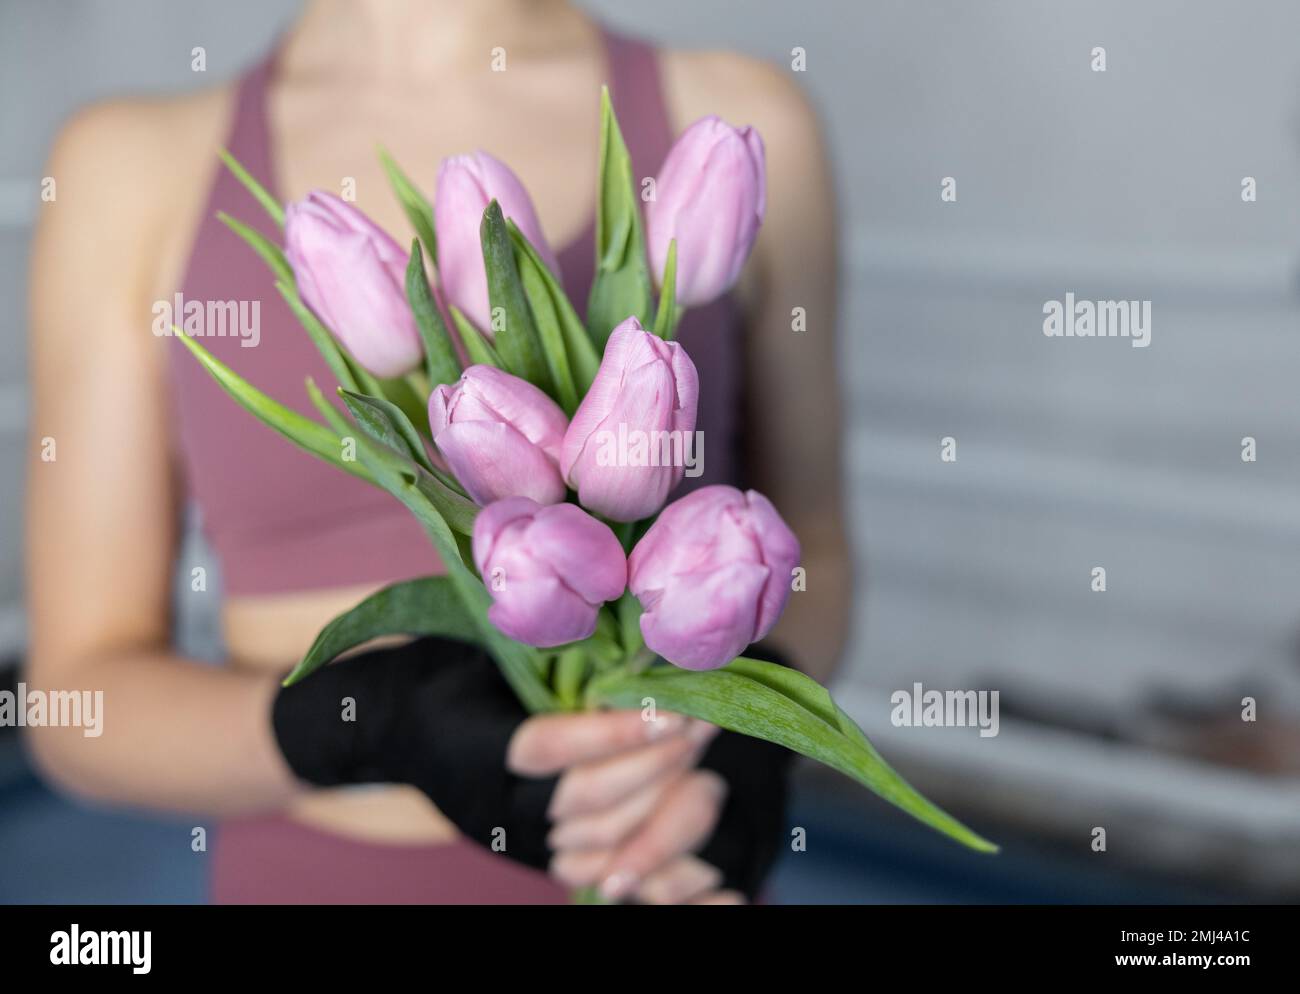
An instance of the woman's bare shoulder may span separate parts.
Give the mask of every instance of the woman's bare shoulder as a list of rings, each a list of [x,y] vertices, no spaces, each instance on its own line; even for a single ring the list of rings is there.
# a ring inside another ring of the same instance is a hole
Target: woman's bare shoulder
[[[53,181],[54,201],[42,217],[37,233],[56,237],[63,229],[82,231],[93,228],[108,232],[123,255],[117,265],[134,267],[142,283],[150,283],[162,272],[171,277],[172,254],[183,238],[176,235],[194,225],[216,165],[216,150],[221,142],[232,91],[227,85],[177,96],[109,99],[82,106],[64,122],[51,146],[45,176]]]
[[[228,84],[176,96],[109,98],[79,107],[62,125],[52,147],[50,162],[68,169],[101,174],[103,181],[143,187],[182,171],[188,160],[211,151],[220,140],[220,132],[232,91]]]
[[[676,131],[702,116],[714,114],[735,125],[753,124],[768,142],[805,138],[817,141],[818,125],[816,112],[792,70],[764,60],[732,51],[665,49],[660,52],[660,64],[672,123]]]

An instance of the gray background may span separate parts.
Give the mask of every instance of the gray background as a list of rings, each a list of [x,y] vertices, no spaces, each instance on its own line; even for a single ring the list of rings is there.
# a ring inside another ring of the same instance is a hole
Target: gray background
[[[1156,747],[1167,731],[1152,708],[1177,704],[1232,716],[1245,693],[1259,697],[1262,714],[1295,721],[1300,590],[1300,427],[1297,248],[1300,237],[1300,6],[1283,2],[1122,3],[710,2],[675,0],[636,4],[585,3],[616,26],[673,44],[740,49],[787,65],[793,45],[808,50],[804,82],[824,114],[846,218],[842,339],[855,552],[861,564],[854,637],[839,691],[850,711],[916,781],[985,824],[1016,825],[1070,853],[1086,853],[1092,825],[1108,826],[1119,865],[1247,886],[1299,885],[1300,802],[1294,777],[1267,777],[1196,762]],[[44,155],[61,118],[84,101],[127,91],[170,92],[238,72],[294,13],[296,2],[7,2],[0,12],[0,452],[0,645],[20,646],[26,251]],[[890,727],[888,694],[916,680],[937,688],[993,688],[1003,693],[1003,728],[997,739]],[[1119,340],[1056,340],[1041,335],[1042,304],[1073,289],[1080,298],[1151,298],[1154,342],[1144,351]],[[189,71],[191,46],[208,49],[207,78]],[[1240,461],[1241,436],[1258,438],[1259,462]],[[957,463],[939,462],[940,437],[958,441]],[[1107,593],[1088,589],[1093,565],[1108,569]],[[958,203],[940,203],[943,176],[957,178]],[[1092,46],[1107,48],[1107,72],[1089,70]],[[1241,202],[1240,181],[1256,177],[1259,202]]]

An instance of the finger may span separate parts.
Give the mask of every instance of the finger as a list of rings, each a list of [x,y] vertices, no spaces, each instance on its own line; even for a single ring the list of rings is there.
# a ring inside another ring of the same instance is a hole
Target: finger
[[[741,905],[749,903],[744,895],[737,891],[731,890],[723,890],[710,893],[691,901],[690,904],[701,905]]]
[[[560,821],[598,812],[615,805],[662,776],[695,765],[704,746],[717,732],[717,726],[691,721],[685,734],[675,735],[654,744],[626,751],[604,760],[574,765],[565,772],[555,790],[548,814],[554,820]]]
[[[649,875],[636,892],[637,899],[643,903],[664,905],[689,903],[696,900],[705,898],[716,892],[722,881],[722,874],[718,869],[693,856],[681,856]]]
[[[671,770],[648,782],[641,782],[636,789],[611,806],[601,808],[591,813],[557,820],[548,837],[547,844],[554,851],[597,849],[611,851],[631,835],[652,813],[681,771],[694,765],[695,755],[689,752],[680,768]],[[571,772],[561,781],[561,785],[575,773]]]
[[[609,900],[617,900],[629,895],[652,873],[677,856],[695,851],[709,836],[715,827],[726,791],[726,781],[711,771],[696,770],[679,778],[665,795],[658,809],[634,836],[616,851],[604,873],[600,886],[602,896]]]
[[[600,758],[684,732],[688,725],[687,719],[680,714],[659,712],[653,720],[645,718],[640,710],[620,710],[579,714],[549,714],[531,717],[523,722],[512,735],[507,752],[507,766],[512,772],[526,776],[547,776],[571,765]]]
[[[576,850],[557,853],[552,859],[549,868],[549,873],[567,888],[572,889],[595,886],[602,877],[602,872],[614,853],[609,850]]]

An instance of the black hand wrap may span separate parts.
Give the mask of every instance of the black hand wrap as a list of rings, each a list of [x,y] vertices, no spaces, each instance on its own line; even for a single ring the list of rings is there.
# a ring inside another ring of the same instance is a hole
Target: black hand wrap
[[[399,783],[417,786],[469,839],[527,865],[544,869],[549,862],[547,809],[557,778],[535,779],[516,776],[506,769],[507,746],[515,730],[528,716],[492,660],[478,648],[459,642],[426,636],[399,647],[377,649],[331,664],[276,695],[271,718],[277,741],[291,769],[302,780],[321,787],[370,783]]]
[[[789,772],[796,755],[789,750],[766,741],[724,730],[711,743],[698,766],[721,774],[730,788],[714,834],[699,854],[700,858],[722,871],[725,887],[738,890],[754,901],[780,851],[785,837],[785,822]],[[773,650],[750,647],[745,656],[789,666],[788,662]]]

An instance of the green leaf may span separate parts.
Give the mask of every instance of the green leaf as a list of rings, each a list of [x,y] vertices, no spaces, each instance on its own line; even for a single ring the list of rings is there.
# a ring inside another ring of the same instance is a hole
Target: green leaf
[[[433,464],[425,447],[423,437],[417,428],[397,405],[381,397],[340,390],[349,409],[362,427],[373,437],[399,452],[408,454],[445,489],[462,498],[467,498],[465,491],[455,479]],[[470,510],[471,518],[475,510]]]
[[[417,236],[423,243],[432,264],[437,267],[437,248],[433,210],[427,199],[402,171],[384,148],[380,147],[377,152],[397,199]]]
[[[358,391],[375,396],[384,395],[384,390],[380,381],[363,366],[336,338],[336,345],[347,363],[352,376],[356,383]]]
[[[402,465],[401,457],[366,438],[358,438],[357,445],[359,456],[380,486],[396,497],[416,516],[447,569],[447,574],[479,631],[480,639],[499,664],[504,675],[525,707],[534,712],[559,710],[559,701],[543,681],[541,659],[536,650],[513,641],[498,631],[486,618],[491,599],[483,584],[464,563],[454,533],[420,484],[418,467],[411,464]],[[307,385],[313,401],[335,430],[346,433],[348,426],[342,415],[329,404],[310,380]]]
[[[653,698],[658,708],[701,718],[727,729],[779,744],[842,772],[930,827],[978,851],[995,852],[998,848],[951,817],[910,786],[884,760],[860,732],[855,737],[841,729],[839,709],[830,715],[819,703],[815,712],[782,691],[785,677],[778,677],[753,660],[746,660],[736,669],[734,665],[711,671],[690,671],[663,664],[637,674],[619,670],[591,681],[587,693],[588,702],[626,708],[640,707],[644,697]],[[765,679],[756,679],[752,673],[761,673]],[[802,694],[800,686],[790,688]]]
[[[368,482],[376,482],[368,470],[359,463],[343,460],[341,438],[330,430],[267,396],[214,357],[196,341],[186,336],[173,326],[173,331],[226,392],[242,406],[264,423],[306,451]]]
[[[542,273],[544,269],[533,262],[526,254],[517,252],[516,257],[522,284],[534,320],[542,350],[555,390],[555,398],[567,416],[571,417],[578,406],[579,398],[570,366],[559,316]]]
[[[472,538],[474,522],[480,509],[477,505],[462,494],[457,486],[455,490],[440,478],[420,468],[415,475],[415,485],[419,492],[436,508],[448,524],[457,534]]]
[[[280,228],[284,227],[284,208],[247,170],[228,150],[223,148],[218,151],[219,156],[230,171],[262,206]]]
[[[436,636],[474,643],[478,642],[478,630],[448,578],[443,576],[429,576],[393,584],[378,591],[334,619],[320,631],[308,652],[282,683],[289,687],[347,651],[376,638],[393,635]]]
[[[399,452],[404,452],[427,471],[433,468],[421,436],[404,413],[395,404],[383,398],[360,394],[345,388],[340,388],[340,393],[357,422],[373,437]]]
[[[411,255],[405,278],[406,295],[423,341],[425,353],[425,368],[432,388],[445,383],[453,383],[460,377],[461,369],[447,328],[438,309],[425,272],[420,243],[418,239],[412,241]]]
[[[409,376],[387,378],[372,382],[373,389],[365,389],[364,384],[361,392],[385,398],[402,411],[406,417],[422,435],[428,436],[430,431],[428,416],[428,393],[421,394]]]
[[[453,305],[449,305],[449,310],[456,328],[471,364],[482,364],[504,369],[504,364],[494,348],[470,321]]]
[[[676,260],[676,239],[670,240],[662,283],[662,288],[655,317],[654,332],[657,336],[667,341],[673,339],[680,316],[680,312],[676,305],[675,286]]]
[[[382,445],[374,454],[374,460],[384,462],[390,471],[407,478],[434,507],[451,528],[464,535],[471,536],[478,507],[461,493],[443,483],[411,456],[404,453],[408,444],[405,440],[406,432],[393,421],[389,412],[397,409],[376,398],[357,395],[339,389],[345,404],[363,431]]]
[[[491,309],[494,316],[493,327],[495,350],[504,363],[507,371],[532,383],[551,395],[555,391],[516,263],[514,251],[499,203],[493,199],[484,212],[480,231]],[[501,328],[496,327],[495,317],[499,311],[503,318]]]
[[[556,277],[545,264],[536,249],[512,221],[506,221],[514,246],[521,275],[529,273],[544,284],[550,306],[558,322],[575,391],[579,400],[587,393],[598,371],[601,357],[583,323]],[[525,289],[535,313],[546,304],[539,289],[525,277]],[[548,352],[552,348],[539,320],[539,331],[543,339],[543,346]]]
[[[272,270],[277,280],[288,285],[295,285],[294,274],[281,248],[254,229],[223,212],[218,212],[216,216],[250,246]]]
[[[729,672],[737,673],[768,686],[799,704],[832,726],[839,726],[841,715],[827,688],[798,670],[771,662],[743,657],[739,657],[724,668]]]
[[[598,349],[602,350],[612,328],[634,314],[645,327],[650,323],[653,311],[652,286],[646,255],[640,208],[631,161],[606,88],[602,88],[601,102],[600,177],[596,231],[596,269],[589,301],[587,326]]]

